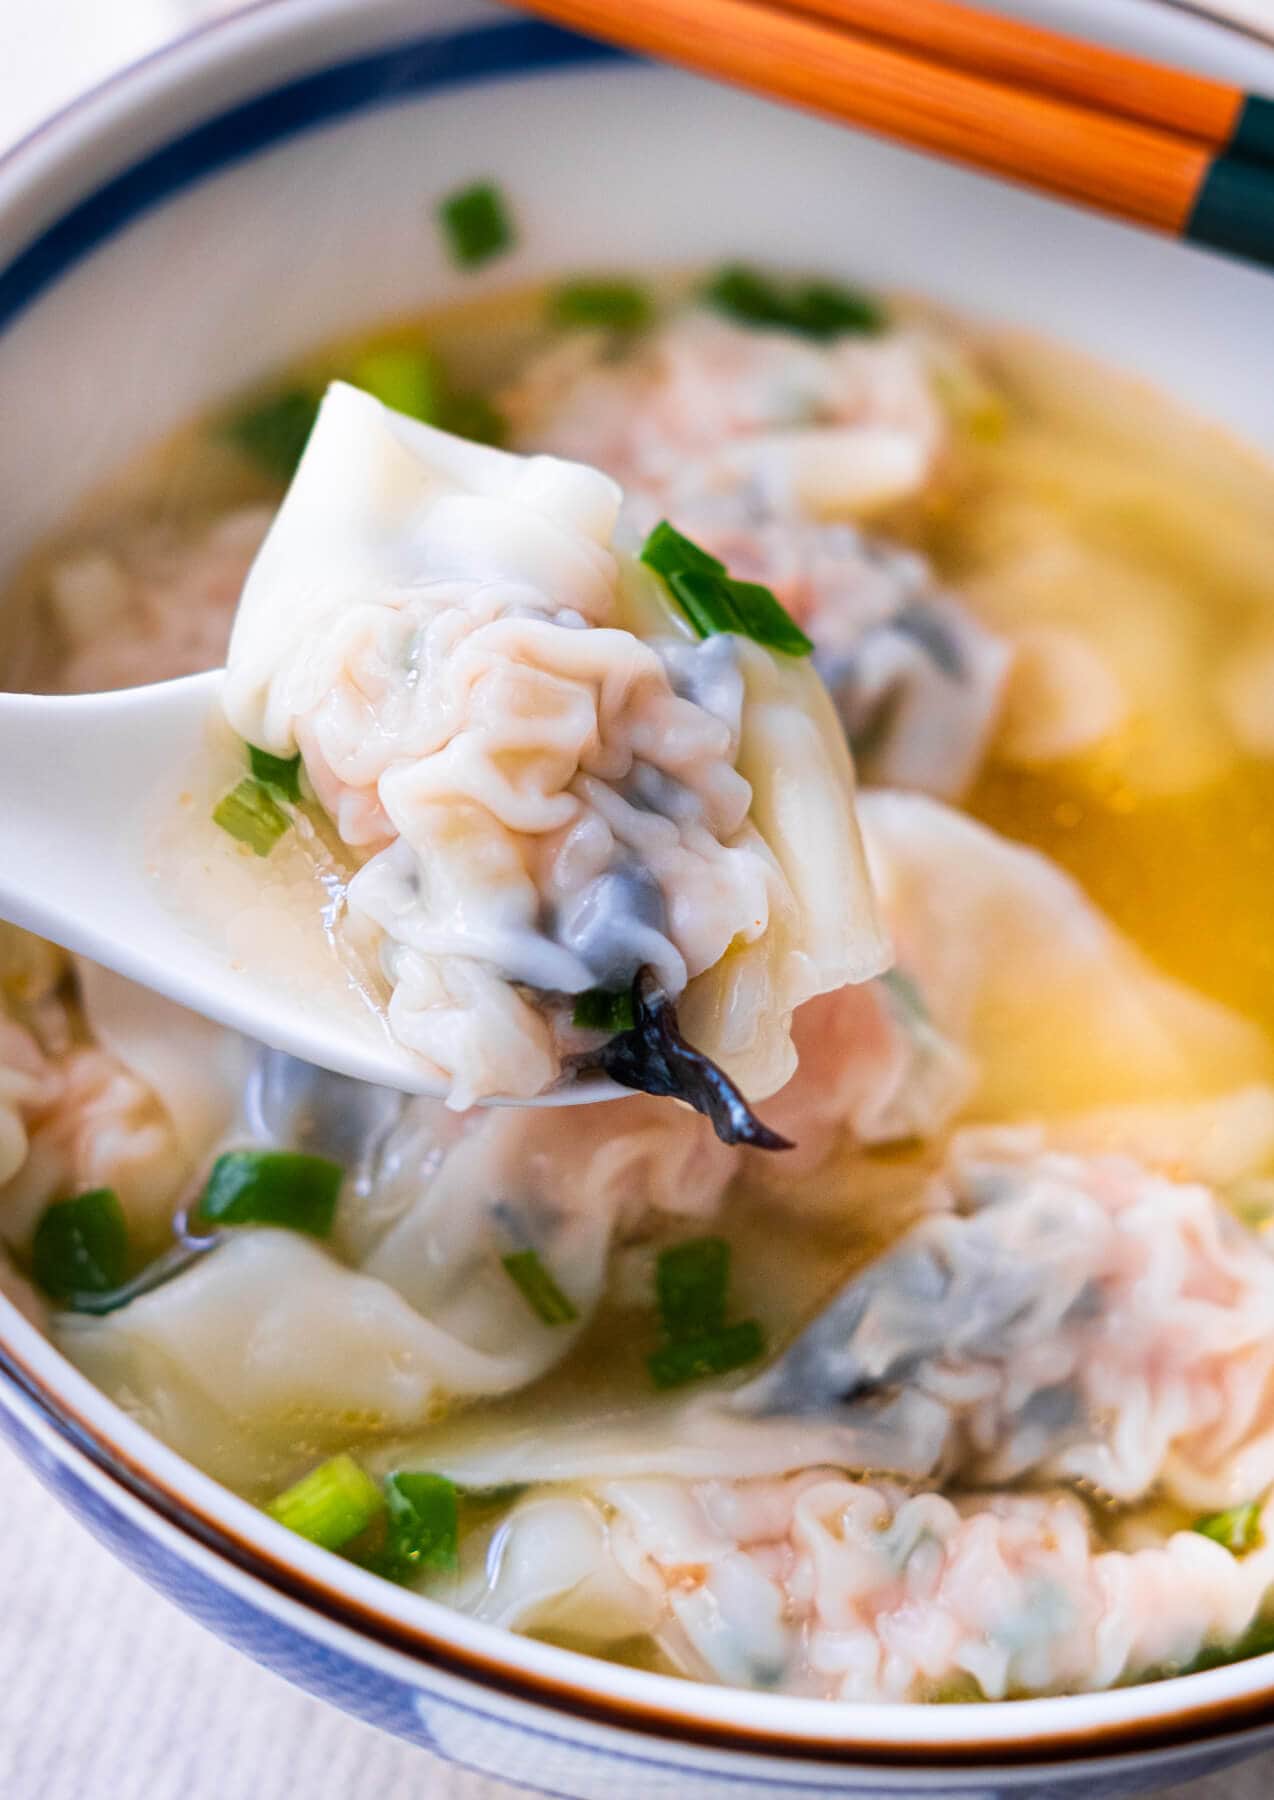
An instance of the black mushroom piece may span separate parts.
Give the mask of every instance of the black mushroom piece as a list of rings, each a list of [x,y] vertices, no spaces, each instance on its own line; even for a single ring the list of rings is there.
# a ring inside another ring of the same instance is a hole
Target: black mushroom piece
[[[633,1024],[581,1059],[580,1069],[600,1069],[620,1085],[650,1094],[679,1099],[707,1117],[722,1141],[767,1150],[793,1149],[793,1143],[762,1124],[728,1075],[681,1036],[674,1004],[650,968],[642,968],[634,979],[632,990]]]

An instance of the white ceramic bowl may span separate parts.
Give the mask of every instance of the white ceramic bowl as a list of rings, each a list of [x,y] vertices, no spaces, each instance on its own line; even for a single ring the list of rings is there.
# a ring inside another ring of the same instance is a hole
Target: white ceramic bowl
[[[1134,368],[1274,453],[1274,280],[668,71],[654,69],[469,0],[268,0],[127,71],[47,124],[0,165],[0,573],[92,482],[196,409],[313,344],[391,314],[560,268],[746,258],[820,266],[874,284],[919,289],[984,316],[1027,324]],[[895,1707],[821,1703],[686,1684],[577,1657],[454,1616],[300,1542],[165,1450],[95,1391],[0,1299],[0,1429],[86,1524],[175,1601],[262,1662],[362,1717],[469,1765],[559,1794],[716,1800],[741,1793],[921,1796],[1131,1792],[1237,1759],[1274,1737],[1274,1658],[1119,1693],[991,1706]],[[1029,11],[1196,62],[1274,93],[1274,52],[1134,0],[1034,1]],[[457,276],[441,259],[429,218],[435,198],[463,181],[489,175],[509,190],[522,228],[518,251],[479,278]]]

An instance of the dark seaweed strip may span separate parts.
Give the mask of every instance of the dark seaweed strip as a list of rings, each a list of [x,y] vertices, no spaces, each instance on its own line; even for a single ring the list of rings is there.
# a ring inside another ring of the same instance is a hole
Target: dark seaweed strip
[[[633,984],[634,1027],[619,1033],[582,1061],[581,1067],[601,1069],[620,1085],[654,1095],[679,1099],[708,1117],[723,1142],[770,1150],[794,1148],[791,1142],[765,1126],[755,1115],[734,1083],[709,1059],[682,1038],[673,1004],[651,970],[640,970]]]

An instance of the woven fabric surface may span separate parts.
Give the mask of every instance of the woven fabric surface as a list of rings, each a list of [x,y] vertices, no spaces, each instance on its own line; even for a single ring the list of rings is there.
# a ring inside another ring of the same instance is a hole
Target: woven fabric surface
[[[8,1450],[0,1446],[0,1480],[5,1526],[0,1536],[0,1800],[312,1800],[349,1800],[365,1794],[388,1800],[504,1800],[513,1790],[456,1770],[303,1694],[213,1638],[131,1574],[63,1511]]]

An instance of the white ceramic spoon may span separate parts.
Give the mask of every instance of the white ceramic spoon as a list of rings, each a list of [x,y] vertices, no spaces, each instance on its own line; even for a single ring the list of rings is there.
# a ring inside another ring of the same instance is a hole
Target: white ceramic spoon
[[[365,1009],[351,1021],[329,1014],[318,1000],[284,991],[185,927],[175,908],[165,905],[159,879],[148,871],[145,841],[163,778],[193,764],[202,747],[223,674],[221,670],[146,687],[85,696],[0,695],[0,916],[165,995],[188,1008],[299,1059],[356,1079],[409,1092],[440,1092],[418,1061],[394,1041],[383,1022]],[[616,1097],[625,1091],[602,1077],[590,1077],[528,1103],[555,1107]]]

